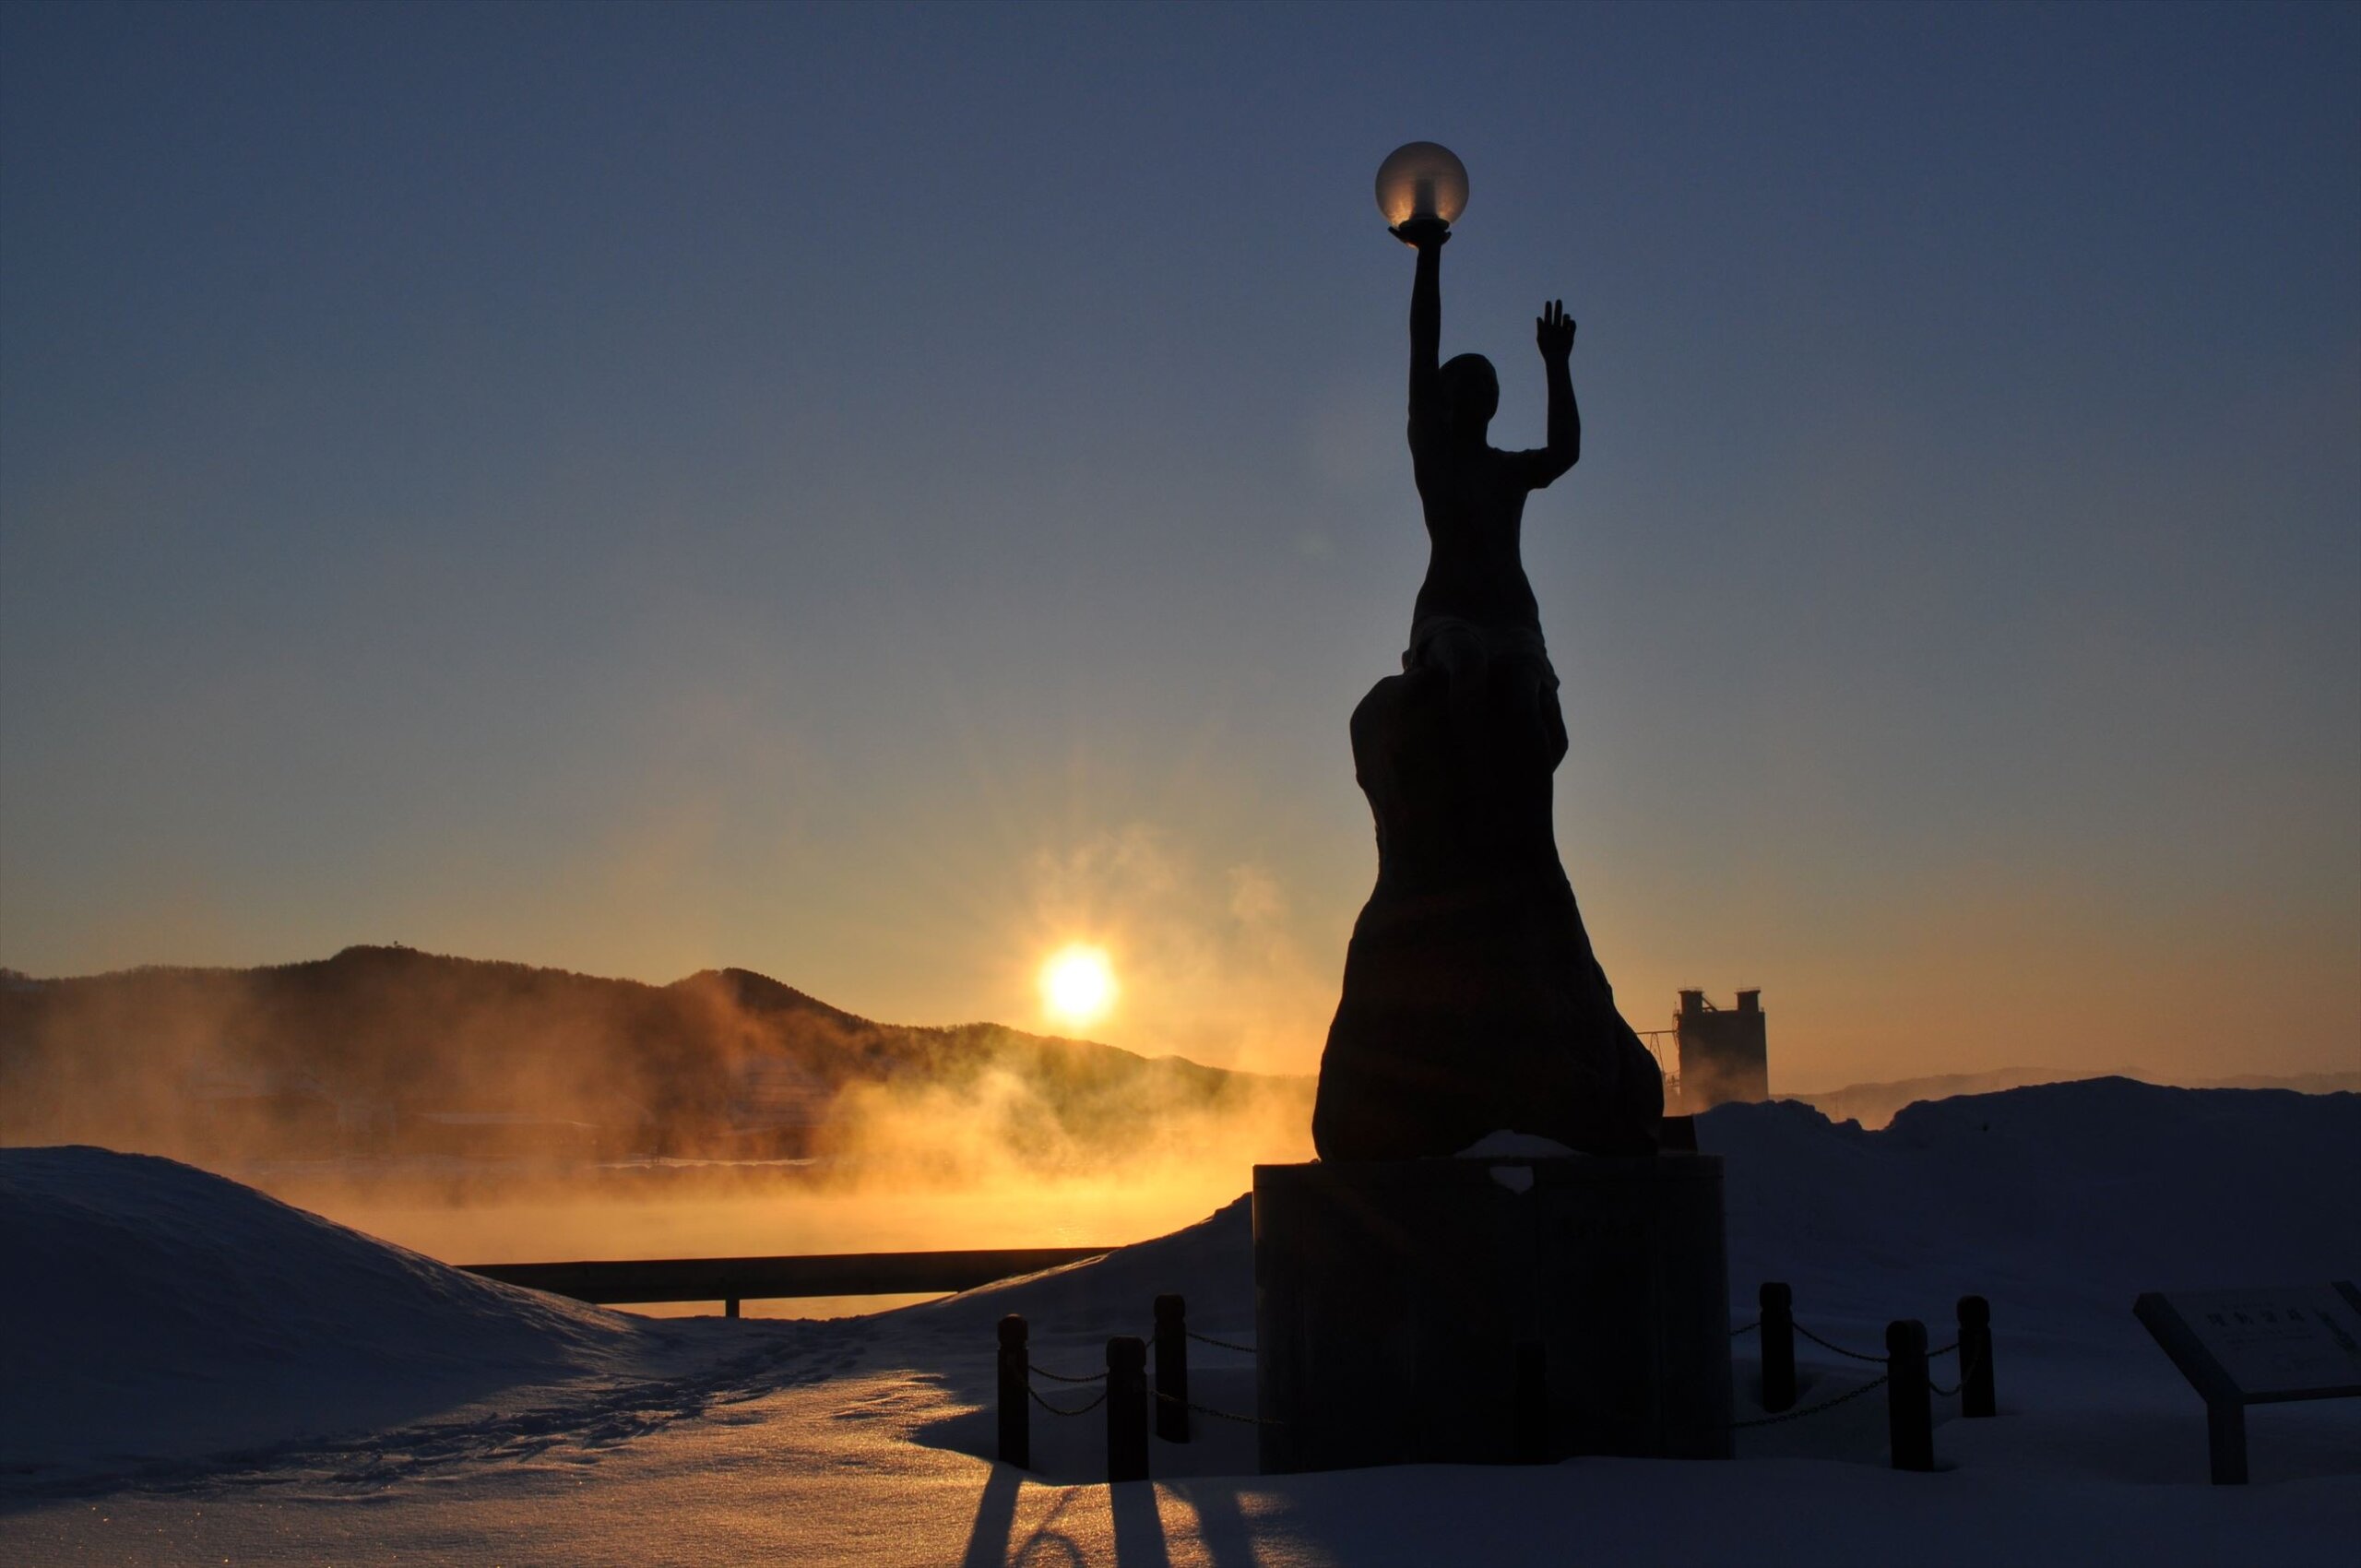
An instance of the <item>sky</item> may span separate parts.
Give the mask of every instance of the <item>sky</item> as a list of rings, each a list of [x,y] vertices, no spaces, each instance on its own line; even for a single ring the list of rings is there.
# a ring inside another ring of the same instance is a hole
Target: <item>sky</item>
[[[1556,779],[1558,840],[1600,957],[1635,1028],[1665,1028],[1679,986],[1762,989],[1776,1088],[2027,1064],[2209,1075],[2361,1069],[2361,9],[2346,6],[239,6],[16,4],[0,10],[0,964],[37,974],[310,959],[365,941],[666,981],[709,966],[753,968],[870,1017],[1043,1027],[1037,969],[1065,941],[1103,945],[1121,988],[1096,1039],[1229,1066],[1311,1071],[1376,859],[1345,721],[1400,656],[1425,549],[1402,431],[1409,258],[1374,210],[1374,168],[1400,142],[1439,139],[1467,162],[1473,196],[1444,258],[1444,352],[1489,352],[1504,382],[1497,444],[1540,444],[1544,389],[1530,322],[1546,298],[1575,315],[1584,461],[1527,507],[1525,545],[1573,745]]]

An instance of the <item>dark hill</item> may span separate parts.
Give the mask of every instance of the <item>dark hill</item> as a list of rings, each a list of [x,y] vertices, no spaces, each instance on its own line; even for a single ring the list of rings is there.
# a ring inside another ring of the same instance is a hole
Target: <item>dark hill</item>
[[[80,1141],[193,1156],[416,1150],[727,1156],[828,1152],[841,1144],[853,1116],[933,1095],[936,1112],[990,1090],[1037,1153],[1120,1144],[1142,1121],[1180,1111],[1224,1111],[1275,1082],[986,1024],[927,1029],[866,1020],[752,970],[706,970],[666,986],[381,946],[354,946],[324,960],[246,969],[145,968],[70,980],[12,979],[0,989],[0,1142]]]

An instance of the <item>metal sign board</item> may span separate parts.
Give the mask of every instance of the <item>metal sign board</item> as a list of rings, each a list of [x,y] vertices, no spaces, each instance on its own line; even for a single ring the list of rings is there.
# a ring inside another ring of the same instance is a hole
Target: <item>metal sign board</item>
[[[2217,1484],[2247,1480],[2243,1409],[2248,1404],[2361,1396],[2361,1290],[2343,1283],[2201,1292],[2147,1293],[2137,1299],[2134,1313],[2208,1404],[2213,1478]]]

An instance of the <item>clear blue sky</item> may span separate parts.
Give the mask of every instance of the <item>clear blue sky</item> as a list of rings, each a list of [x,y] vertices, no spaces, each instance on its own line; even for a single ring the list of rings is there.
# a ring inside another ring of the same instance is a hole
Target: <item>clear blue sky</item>
[[[2013,1063],[2287,1072],[2361,1063],[2361,7],[2323,6],[1420,7],[50,6],[0,9],[0,965],[65,974],[143,962],[282,962],[373,940],[658,980],[737,963],[888,1019],[1034,1021],[1033,968],[1056,939],[1108,942],[1126,989],[1102,1037],[1145,1051],[1308,1069],[1375,862],[1344,720],[1398,657],[1425,552],[1401,434],[1408,255],[1382,232],[1369,184],[1397,142],[1438,138],[1469,164],[1474,197],[1445,259],[1445,351],[1487,350],[1503,370],[1502,445],[1538,444],[1543,397],[1530,317],[1552,295],[1576,315],[1584,461],[1528,509],[1525,544],[1574,743],[1558,783],[1560,840],[1603,959],[1635,1025],[1659,1027],[1679,984],[1765,989],[1777,1080],[1791,1087]]]

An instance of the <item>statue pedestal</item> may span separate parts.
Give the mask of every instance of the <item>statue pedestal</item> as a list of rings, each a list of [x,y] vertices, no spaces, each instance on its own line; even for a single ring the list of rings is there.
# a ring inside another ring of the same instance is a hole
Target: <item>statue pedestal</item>
[[[1261,1469],[1272,1473],[1406,1463],[1501,1463],[1585,1454],[1708,1458],[1731,1455],[1732,1372],[1720,1158],[1676,1154],[1632,1158],[1459,1158],[1258,1166],[1253,1174],[1260,1416]]]

